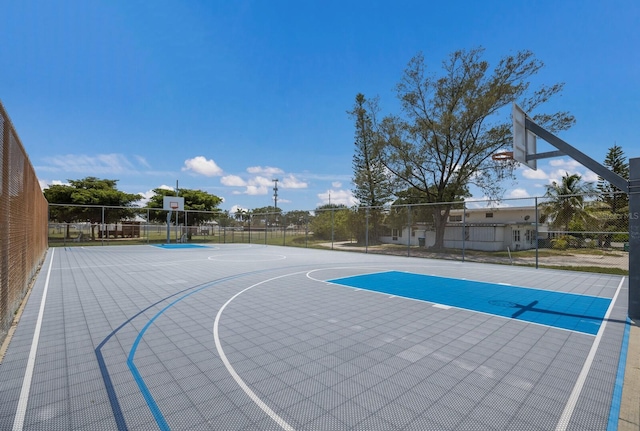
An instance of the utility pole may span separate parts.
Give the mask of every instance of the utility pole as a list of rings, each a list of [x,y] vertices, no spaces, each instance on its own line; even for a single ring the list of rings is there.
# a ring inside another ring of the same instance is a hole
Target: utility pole
[[[274,205],[277,213],[277,208],[278,190],[278,179],[273,179],[272,181],[274,182],[274,186],[273,191],[274,189]]]

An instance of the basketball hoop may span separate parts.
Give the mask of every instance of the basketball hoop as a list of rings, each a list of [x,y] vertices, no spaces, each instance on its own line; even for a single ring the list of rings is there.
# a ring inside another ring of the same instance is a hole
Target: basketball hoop
[[[496,161],[505,161],[512,160],[514,159],[512,151],[505,151],[507,152],[502,152],[492,155],[492,159]]]
[[[179,202],[170,202],[170,208],[173,210],[177,210],[179,207]]]

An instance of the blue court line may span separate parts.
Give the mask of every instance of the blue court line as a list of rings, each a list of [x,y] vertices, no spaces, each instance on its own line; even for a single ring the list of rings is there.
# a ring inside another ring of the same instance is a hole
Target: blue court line
[[[482,282],[394,271],[381,272],[337,279],[327,281],[337,284],[455,307],[584,333],[596,335],[612,300],[607,298]]]
[[[133,361],[139,343],[147,330],[155,320],[169,308],[191,295],[205,289],[227,281],[251,275],[276,271],[284,268],[269,268],[226,277],[200,285],[181,290],[158,301],[141,310],[133,316],[125,321],[113,331],[103,340],[95,351],[98,358],[99,365],[110,403],[117,425],[118,431],[125,431],[128,429],[107,368],[101,350],[104,345],[119,331],[133,320],[151,308],[169,299],[182,294],[182,296],[172,302],[151,318],[139,333],[134,342],[131,349],[127,360],[127,364],[134,379],[159,427],[164,430],[169,430],[168,425],[158,406]],[[308,265],[296,265],[287,268],[308,267]]]
[[[155,321],[159,317],[167,310],[184,299],[207,288],[222,282],[238,278],[251,274],[270,271],[271,270],[261,270],[249,273],[230,276],[204,285],[182,296],[170,303],[153,316],[144,326],[136,338],[132,346],[127,360],[127,364],[155,420],[159,428],[163,431],[169,431],[170,428],[160,409],[134,363],[134,357],[139,344],[147,330]]]
[[[96,347],[95,352],[99,367],[107,393],[118,431],[124,431],[128,430],[117,395],[108,371],[108,369],[102,353],[102,349],[111,338],[124,327],[130,323],[136,318],[148,310],[169,299],[190,290],[197,288],[199,286],[192,286],[192,287],[179,291],[148,306],[141,310],[125,321],[114,330]]]
[[[626,364],[626,360],[628,348],[628,342],[630,331],[631,321],[627,318],[620,352],[620,356],[612,400],[609,418],[608,422],[607,431],[616,431],[618,427],[622,397],[622,393]]]
[[[136,318],[152,308],[167,300],[195,289],[200,290],[239,277],[265,272],[275,271],[277,269],[269,269],[265,270],[260,270],[223,278],[203,284],[190,287],[177,292],[166,297],[142,309],[125,321],[104,338],[94,351],[96,355],[100,370],[118,431],[127,431],[128,429],[122,410],[105,361],[102,353],[102,349],[112,337]],[[137,379],[136,382],[144,397],[148,401],[149,396],[152,404],[148,405],[153,415],[154,409],[151,405],[155,405],[156,411],[160,418],[160,422],[166,422],[159,410],[148,389],[141,378],[142,387]],[[132,364],[135,369],[135,374],[139,375],[137,368]],[[140,335],[138,335],[136,346],[139,343]],[[157,423],[159,419],[154,416]],[[179,300],[184,299],[184,295]]]

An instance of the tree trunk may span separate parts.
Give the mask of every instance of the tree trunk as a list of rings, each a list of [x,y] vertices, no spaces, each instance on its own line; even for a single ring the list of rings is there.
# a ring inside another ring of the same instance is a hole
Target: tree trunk
[[[451,207],[448,205],[439,205],[434,208],[433,218],[435,229],[435,244],[430,248],[437,250],[444,250],[444,239],[445,231]]]

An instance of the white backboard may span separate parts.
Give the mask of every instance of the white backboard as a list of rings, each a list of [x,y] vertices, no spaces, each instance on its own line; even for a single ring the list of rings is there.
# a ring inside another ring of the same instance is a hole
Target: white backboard
[[[173,211],[184,211],[184,197],[163,196],[163,209]]]
[[[515,102],[512,109],[513,131],[513,158],[518,162],[525,165],[534,170],[537,170],[537,160],[527,160],[527,155],[536,155],[536,142],[537,136],[530,131],[526,130],[525,124],[526,114]]]

